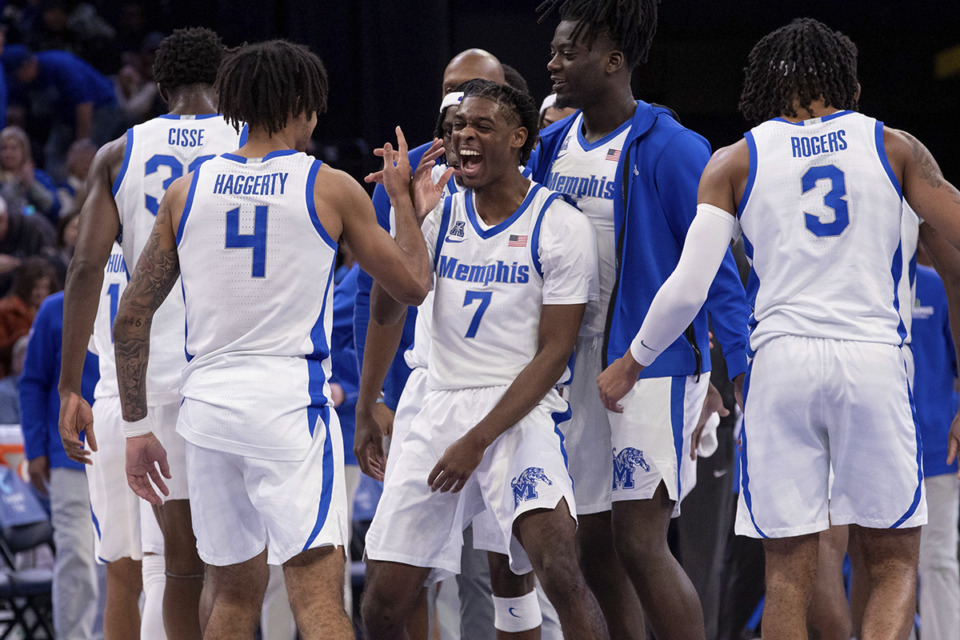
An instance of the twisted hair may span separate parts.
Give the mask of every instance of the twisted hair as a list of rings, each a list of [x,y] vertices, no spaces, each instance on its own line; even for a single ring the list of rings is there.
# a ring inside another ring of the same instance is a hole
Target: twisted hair
[[[474,97],[486,99],[495,102],[500,109],[505,109],[504,113],[507,119],[527,129],[528,135],[524,144],[520,151],[519,161],[522,166],[526,164],[535,145],[538,137],[538,128],[539,112],[531,96],[510,86],[480,79],[473,79],[461,85],[460,89],[464,94],[463,98]]]
[[[271,135],[284,129],[289,118],[298,116],[302,113],[325,113],[327,104],[328,79],[324,65],[307,47],[281,39],[243,46],[228,55],[220,67],[215,86],[219,96],[218,109],[225,119],[239,129],[245,122],[252,128],[261,128]]]
[[[224,55],[224,47],[219,35],[208,28],[186,28],[176,30],[161,41],[156,51],[153,66],[154,79],[164,91],[172,91],[179,87],[197,84],[213,86]]]
[[[857,106],[857,48],[848,37],[816,20],[805,18],[796,20],[762,38],[755,46],[749,55],[739,107],[746,119],[758,123],[783,115],[798,117],[796,107],[807,110],[813,101],[822,98],[826,107],[855,110]]]
[[[544,0],[537,8],[540,23],[556,9],[562,21],[574,21],[578,23],[570,37],[575,42],[582,36],[587,47],[591,48],[599,36],[606,34],[612,41],[617,49],[624,53],[628,68],[633,68],[647,60],[656,30],[659,0]]]

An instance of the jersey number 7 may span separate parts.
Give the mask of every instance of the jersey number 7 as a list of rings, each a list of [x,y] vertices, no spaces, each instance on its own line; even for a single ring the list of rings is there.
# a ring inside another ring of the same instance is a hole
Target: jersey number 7
[[[482,318],[492,299],[492,291],[467,291],[465,296],[464,307],[475,301],[479,301],[479,305],[474,315],[465,335],[466,339],[475,337],[479,328]]]

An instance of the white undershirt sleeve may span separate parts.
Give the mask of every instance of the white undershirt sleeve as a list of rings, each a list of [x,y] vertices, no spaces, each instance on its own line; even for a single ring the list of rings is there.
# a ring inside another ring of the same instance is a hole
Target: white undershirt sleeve
[[[702,203],[698,205],[696,215],[687,233],[681,257],[675,270],[661,287],[652,302],[641,328],[631,344],[630,350],[634,359],[643,366],[649,366],[661,352],[673,343],[694,319],[707,298],[709,289],[733,238],[738,232],[738,221],[734,215],[716,206]]]

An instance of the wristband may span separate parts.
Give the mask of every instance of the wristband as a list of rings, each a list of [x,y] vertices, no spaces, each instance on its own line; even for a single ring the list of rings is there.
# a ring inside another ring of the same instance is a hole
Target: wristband
[[[139,420],[131,422],[123,419],[122,428],[125,438],[129,438],[148,434],[153,432],[153,424],[152,415],[148,413],[145,417]]]

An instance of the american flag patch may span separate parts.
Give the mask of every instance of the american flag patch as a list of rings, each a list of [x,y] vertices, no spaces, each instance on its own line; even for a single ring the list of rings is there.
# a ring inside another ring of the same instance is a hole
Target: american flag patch
[[[607,153],[605,157],[605,160],[617,162],[619,161],[621,154],[621,150],[613,149],[612,148],[607,150]]]
[[[527,245],[528,235],[510,235],[508,241],[508,247],[526,247]]]

